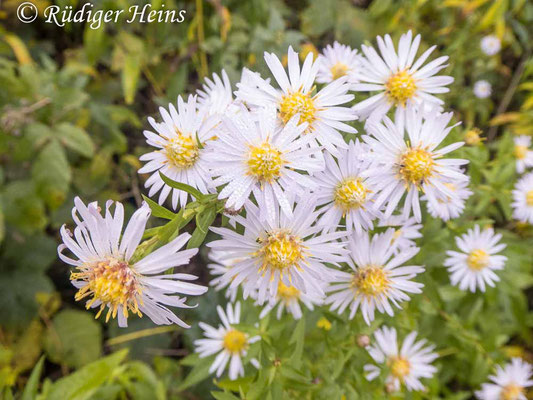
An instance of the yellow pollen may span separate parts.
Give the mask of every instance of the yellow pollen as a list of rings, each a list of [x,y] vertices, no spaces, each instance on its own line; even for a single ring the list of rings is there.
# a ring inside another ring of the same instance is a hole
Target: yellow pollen
[[[190,136],[184,135],[177,131],[177,137],[172,137],[168,142],[165,148],[166,153],[169,163],[180,169],[187,169],[194,165],[199,157],[199,147],[195,139]]]
[[[283,96],[279,105],[279,113],[280,117],[285,124],[295,115],[299,113],[300,118],[299,123],[307,122],[310,126],[316,119],[316,114],[317,110],[313,100],[309,94],[305,94],[299,91]]]
[[[88,296],[92,296],[92,299],[87,302],[86,307],[88,309],[97,301],[101,302],[100,308],[96,316],[98,318],[107,305],[110,307],[106,316],[106,323],[111,317],[116,318],[119,307],[121,307],[124,317],[128,317],[129,311],[142,317],[139,307],[139,302],[142,291],[142,287],[138,280],[136,272],[131,268],[127,262],[116,260],[107,260],[89,264],[78,267],[79,271],[71,273],[71,281],[84,281],[88,284],[79,289],[75,296],[75,300],[79,301]]]
[[[281,173],[281,169],[285,162],[280,151],[266,142],[265,142],[259,146],[251,147],[247,162],[249,173],[262,182],[271,182],[279,177]]]
[[[297,237],[292,235],[286,231],[280,231],[275,233],[271,233],[265,240],[262,240],[263,246],[259,252],[263,258],[263,264],[261,268],[264,270],[268,268],[282,271],[292,266],[298,266],[298,262],[304,258],[302,241]]]
[[[300,295],[300,291],[296,288],[293,286],[287,286],[281,281],[279,281],[278,286],[277,294],[279,298],[286,300],[297,299],[299,299]]]
[[[523,145],[515,145],[514,150],[514,154],[517,159],[522,160],[526,158],[528,150],[528,147]]]
[[[368,266],[360,269],[355,273],[351,284],[356,288],[358,294],[362,294],[368,297],[374,297],[388,290],[390,282],[386,272],[379,266]]]
[[[411,367],[410,363],[407,359],[400,357],[392,357],[389,361],[390,369],[393,376],[401,380],[403,380],[410,372]]]
[[[524,395],[524,390],[521,386],[511,383],[503,388],[503,389],[500,393],[500,400],[518,400],[520,397],[520,395]]]
[[[395,104],[405,106],[407,100],[413,97],[416,91],[417,87],[414,78],[405,70],[392,75],[385,84],[386,93],[391,101]]]
[[[239,354],[248,347],[248,343],[246,334],[240,331],[235,329],[230,329],[225,335],[223,341],[223,347],[228,351],[233,354]]]
[[[533,190],[529,190],[526,194],[526,204],[533,207]]]
[[[346,75],[349,69],[349,67],[343,63],[339,62],[336,63],[336,64],[331,67],[330,71],[332,75],[332,79],[335,80],[342,77]]]
[[[431,153],[419,147],[409,148],[401,157],[399,171],[406,183],[418,186],[432,176],[435,168],[435,162]]]
[[[338,184],[334,193],[334,203],[345,212],[363,207],[367,196],[370,191],[366,187],[360,178],[348,178]]]
[[[470,269],[477,271],[481,270],[487,266],[489,262],[489,256],[487,252],[482,249],[478,249],[471,251],[467,258],[467,264]]]

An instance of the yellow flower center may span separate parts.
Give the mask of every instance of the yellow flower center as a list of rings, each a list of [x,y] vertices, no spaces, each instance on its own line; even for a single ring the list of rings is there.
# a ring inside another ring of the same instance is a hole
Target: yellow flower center
[[[301,239],[292,235],[286,231],[280,231],[275,233],[271,233],[263,242],[263,246],[260,250],[263,260],[262,270],[269,268],[282,271],[292,266],[296,266],[299,261],[303,260],[304,256],[303,252],[304,250]]]
[[[407,100],[413,97],[415,93],[417,88],[415,80],[411,74],[410,74],[405,70],[392,75],[385,84],[386,92],[389,98],[393,103],[398,104],[405,106]]]
[[[249,173],[262,182],[273,182],[271,181],[280,177],[281,169],[285,163],[283,159],[282,154],[279,150],[272,146],[267,142],[265,142],[259,146],[252,147],[247,160],[248,168]]]
[[[280,117],[285,124],[295,115],[299,112],[300,118],[299,123],[307,122],[310,126],[316,119],[317,110],[314,104],[313,100],[309,94],[305,94],[299,91],[283,96],[279,105],[279,113]]]
[[[526,194],[526,204],[529,206],[533,206],[533,190],[529,190]]]
[[[390,285],[390,281],[387,275],[386,270],[385,272],[381,266],[368,266],[360,269],[354,274],[352,285],[357,288],[357,292],[366,296],[374,297],[388,290]]]
[[[352,210],[360,208],[364,205],[367,196],[370,191],[366,187],[360,178],[348,178],[338,184],[334,193],[334,200],[335,204],[346,212]]]
[[[94,302],[101,301],[100,308],[96,316],[97,319],[108,304],[109,308],[106,318],[106,322],[112,317],[116,317],[119,308],[121,305],[123,314],[127,319],[129,311],[141,317],[142,315],[138,307],[142,288],[135,271],[131,268],[127,262],[116,260],[107,260],[80,266],[78,272],[72,272],[70,279],[74,281],[84,281],[88,284],[79,289],[75,296],[75,300],[79,301],[84,298],[91,295],[94,297],[85,305],[88,310]]]
[[[515,145],[514,150],[514,154],[517,159],[521,160],[525,158],[527,154],[528,150],[528,147],[523,145]]]
[[[521,386],[514,384],[510,384],[506,386],[505,386],[501,392],[500,393],[500,400],[518,400],[520,395],[524,395],[524,390]]]
[[[489,262],[489,256],[487,252],[482,249],[478,249],[471,251],[467,258],[467,265],[473,270],[477,271],[481,270],[487,266]]]
[[[330,71],[332,75],[332,79],[335,80],[342,77],[346,75],[349,69],[349,67],[343,63],[339,62],[336,63],[336,64],[331,67]]]
[[[293,286],[287,286],[281,281],[279,281],[278,286],[277,294],[279,298],[286,300],[286,301],[294,299],[299,299],[300,295],[300,291],[296,288]]]
[[[199,147],[196,141],[196,139],[190,136],[184,135],[178,132],[177,137],[173,137],[169,139],[165,149],[169,163],[180,169],[186,169],[194,165],[199,157]]]
[[[317,322],[316,326],[319,328],[321,328],[327,331],[331,330],[332,324],[329,320],[324,317],[321,317]]]
[[[482,132],[479,128],[474,128],[467,131],[464,136],[464,139],[467,145],[473,146],[477,145],[482,142],[483,139],[480,136]]]
[[[402,380],[409,374],[411,366],[409,361],[407,359],[400,357],[393,357],[389,360],[390,366],[391,374],[398,379]]]
[[[435,163],[431,153],[421,148],[418,147],[414,148],[409,148],[401,157],[399,171],[406,183],[414,184],[418,186],[432,176],[435,168]]]
[[[230,329],[225,335],[223,341],[223,347],[228,351],[233,354],[239,354],[248,347],[248,343],[246,334],[240,331],[235,329]]]

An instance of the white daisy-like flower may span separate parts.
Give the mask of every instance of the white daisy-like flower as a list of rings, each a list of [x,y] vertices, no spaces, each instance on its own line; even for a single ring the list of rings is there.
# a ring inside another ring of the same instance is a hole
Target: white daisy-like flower
[[[519,358],[512,358],[511,362],[507,364],[503,367],[499,366],[496,367],[496,374],[489,376],[491,383],[483,383],[480,390],[475,392],[476,397],[480,400],[527,400],[527,388],[533,386],[533,366]]]
[[[353,84],[358,82],[357,76],[357,72],[360,68],[362,56],[358,52],[358,51],[346,45],[342,45],[336,41],[332,45],[328,45],[318,57],[319,68],[316,80],[320,83],[329,83],[344,76],[347,76],[348,82]]]
[[[186,264],[197,253],[199,249],[180,250],[190,238],[189,233],[183,233],[172,241],[139,260],[132,258],[143,236],[146,224],[151,212],[149,207],[146,203],[133,214],[123,233],[124,209],[120,202],[115,202],[114,214],[110,211],[113,201],[106,202],[105,216],[101,216],[101,211],[96,202],[86,205],[76,196],[72,216],[77,226],[72,234],[64,225],[60,230],[63,243],[58,248],[59,258],[66,263],[75,267],[70,277],[72,283],[78,290],[74,298],[78,301],[87,298],[86,308],[99,308],[96,318],[107,308],[106,322],[111,318],[118,318],[118,325],[125,328],[130,313],[140,316],[146,314],[155,324],[176,324],[188,328],[189,326],[174,314],[167,306],[183,308],[191,308],[185,304],[186,298],[177,296],[178,293],[188,295],[201,295],[207,291],[206,287],[187,282],[198,278],[193,275],[181,273],[163,274],[168,269]],[[67,248],[76,258],[71,258],[63,254]]]
[[[312,136],[311,144],[324,146],[329,152],[336,154],[338,148],[347,148],[346,144],[340,132],[357,133],[356,129],[343,122],[356,120],[356,114],[348,107],[340,106],[354,99],[353,95],[347,94],[350,86],[347,82],[347,77],[342,77],[329,84],[313,95],[315,80],[320,64],[313,61],[313,54],[309,53],[305,60],[301,69],[297,53],[289,46],[288,55],[288,76],[281,62],[275,54],[265,53],[265,60],[280,88],[276,89],[265,80],[256,75],[248,74],[249,82],[237,84],[238,89],[235,93],[238,98],[252,108],[275,107],[278,112],[278,119],[281,124],[287,124],[295,115],[299,115],[300,121],[308,124],[305,134]]]
[[[147,119],[157,133],[146,130],[143,132],[147,140],[147,144],[158,149],[154,151],[140,156],[140,161],[149,161],[138,172],[142,174],[151,173],[144,186],[149,189],[149,198],[161,190],[158,201],[162,205],[172,190],[172,208],[176,209],[178,204],[182,207],[186,206],[188,193],[177,189],[173,189],[164,183],[160,176],[159,171],[172,180],[190,185],[203,193],[208,193],[208,189],[210,178],[208,167],[205,157],[206,150],[204,146],[213,136],[212,131],[217,122],[217,118],[206,118],[205,112],[198,112],[196,96],[189,96],[187,103],[179,96],[177,102],[177,111],[173,104],[169,104],[169,111],[160,106],[160,112],[163,119],[163,123],[158,123],[151,117]]]
[[[500,51],[501,47],[501,42],[499,38],[497,36],[493,35],[488,35],[484,37],[483,37],[480,42],[480,46],[482,50],[486,55],[491,56],[495,55],[496,54]]]
[[[210,286],[214,287],[217,292],[225,289],[225,297],[229,299],[231,302],[235,302],[238,292],[238,288],[229,288],[229,282],[223,280],[223,275],[227,273],[238,261],[238,260],[231,258],[232,253],[221,249],[210,249],[208,257],[212,263],[208,263],[207,266],[211,275],[216,276],[209,283]]]
[[[408,248],[398,254],[394,255],[394,248],[391,244],[394,236],[394,229],[389,229],[381,234],[375,234],[371,239],[367,233],[352,236],[348,243],[350,257],[348,264],[352,272],[337,271],[328,290],[329,294],[324,304],[331,304],[331,311],[337,310],[340,315],[348,306],[350,310],[349,318],[352,319],[360,307],[365,323],[370,324],[374,320],[375,310],[391,316],[395,314],[391,305],[401,308],[399,303],[410,299],[407,293],[421,293],[422,284],[410,280],[425,270],[422,266],[400,266],[418,253],[419,249],[415,247]]]
[[[202,86],[202,89],[197,90],[198,98],[198,109],[206,115],[223,115],[226,113],[238,112],[239,108],[235,103],[230,80],[225,70],[222,70],[220,76],[213,72],[212,79],[205,77],[205,82]]]
[[[234,217],[235,222],[245,228],[242,234],[226,228],[211,227],[211,230],[221,235],[222,239],[208,243],[207,246],[216,249],[222,249],[232,252],[232,258],[241,259],[221,279],[230,283],[230,289],[242,285],[244,298],[257,291],[257,302],[262,305],[266,300],[276,299],[280,280],[286,287],[294,287],[306,295],[323,296],[323,284],[332,278],[333,270],[323,264],[328,263],[336,264],[345,261],[347,252],[343,243],[337,240],[347,236],[345,231],[327,233],[321,232],[323,228],[315,223],[319,214],[315,209],[315,205],[311,197],[308,201],[301,201],[297,203],[291,216],[287,216],[276,207],[274,216],[265,220],[260,219],[260,208],[265,206],[259,203],[259,207],[250,202],[245,205],[246,218],[238,215]]]
[[[378,120],[392,108],[396,108],[397,114],[411,107],[418,107],[423,103],[439,106],[444,102],[433,95],[450,91],[446,86],[452,83],[454,79],[449,76],[435,76],[439,71],[446,67],[447,56],[440,57],[421,67],[437,46],[433,46],[424,52],[415,63],[415,58],[422,37],[418,34],[413,41],[411,30],[401,36],[397,53],[390,35],[385,35],[384,39],[378,36],[377,40],[381,56],[376,51],[373,47],[362,45],[362,50],[366,58],[362,59],[362,68],[358,73],[359,83],[353,85],[353,90],[368,92],[378,91],[378,93],[352,107],[361,118],[374,118]]]
[[[533,166],[533,150],[530,149],[531,143],[532,140],[530,136],[524,135],[520,135],[514,138],[514,155],[516,159],[516,169],[517,173],[522,174],[528,168]]]
[[[488,81],[484,80],[479,80],[474,83],[473,90],[474,95],[478,98],[483,99],[490,97],[492,93],[492,86]]]
[[[530,172],[522,177],[517,183],[512,193],[513,199],[512,205],[513,211],[513,218],[519,221],[526,223],[533,224],[533,172]]]
[[[416,342],[417,333],[415,330],[406,336],[400,348],[398,342],[396,329],[384,326],[374,332],[375,344],[368,347],[368,351],[370,355],[376,363],[385,365],[390,372],[386,379],[387,384],[392,386],[393,391],[400,390],[402,383],[410,391],[422,391],[426,387],[421,383],[421,378],[431,378],[438,369],[430,363],[438,358],[438,354],[434,352],[434,345],[428,345],[425,339]],[[371,364],[366,364],[364,368],[367,380],[372,380],[379,376],[381,372],[381,367]]]
[[[395,210],[401,200],[405,197],[402,214],[406,219],[412,211],[417,221],[421,222],[421,213],[419,199],[419,192],[424,193],[428,199],[436,202],[437,198],[449,197],[453,199],[457,198],[457,192],[452,191],[445,183],[450,181],[457,182],[467,181],[468,177],[461,172],[458,167],[468,163],[468,160],[444,158],[445,155],[463,146],[464,142],[458,142],[450,144],[440,149],[436,149],[456,125],[448,126],[452,113],[439,114],[435,109],[427,113],[409,109],[405,119],[397,118],[394,123],[388,117],[384,117],[383,122],[369,121],[367,129],[372,136],[364,136],[363,140],[370,145],[372,152],[370,156],[375,160],[374,166],[363,173],[380,194],[375,197],[375,207],[381,207],[386,205],[384,215],[387,219]],[[404,132],[408,134],[404,139]]]
[[[263,318],[273,309],[277,306],[276,315],[277,319],[280,319],[285,309],[292,314],[293,318],[297,320],[302,317],[302,308],[301,310],[300,302],[304,304],[309,310],[313,310],[315,305],[321,305],[323,302],[323,296],[318,295],[311,293],[305,294],[293,286],[286,286],[281,280],[278,284],[277,294],[275,298],[269,300],[267,304],[261,312],[259,318]]]
[[[427,200],[427,211],[435,218],[439,218],[445,221],[459,217],[462,213],[465,207],[466,200],[474,193],[468,189],[469,181],[457,181],[456,183],[448,182],[444,183],[456,196],[450,196],[444,195],[440,197],[430,197],[424,196],[421,200]]]
[[[487,228],[481,232],[479,225],[476,225],[473,229],[469,229],[467,233],[461,236],[456,238],[456,244],[460,251],[447,251],[448,258],[444,262],[444,266],[448,267],[450,274],[450,278],[452,285],[458,286],[461,290],[469,290],[474,293],[478,287],[483,293],[487,285],[494,287],[496,282],[500,280],[494,271],[503,269],[506,261],[507,257],[497,254],[505,249],[506,245],[499,242],[502,236],[501,234],[495,234],[492,228]]]
[[[302,134],[308,124],[297,125],[298,116],[293,117],[283,128],[276,125],[276,112],[274,108],[264,109],[259,113],[254,115],[243,107],[239,114],[223,118],[221,128],[216,130],[218,139],[210,144],[209,159],[212,175],[218,177],[212,181],[214,186],[226,185],[219,193],[219,199],[226,199],[226,207],[240,209],[253,192],[255,199],[266,206],[262,211],[262,220],[279,205],[286,215],[291,215],[292,211],[286,192],[301,193],[313,186],[313,180],[306,174],[322,170],[324,166],[320,150],[308,146],[310,137]]]
[[[379,211],[374,207],[373,199],[377,194],[361,175],[365,171],[370,167],[370,161],[362,156],[368,152],[368,147],[359,141],[349,143],[349,148],[340,150],[337,161],[329,154],[325,153],[325,161],[326,169],[322,172],[315,174],[313,178],[318,186],[314,193],[318,205],[325,205],[320,209],[323,214],[319,223],[328,229],[335,230],[344,216],[346,220],[346,227],[348,231],[354,230],[359,233],[372,229],[374,219],[380,215]]]
[[[250,345],[260,340],[259,336],[250,337],[247,333],[233,327],[240,323],[241,304],[238,301],[233,308],[230,303],[227,304],[226,313],[221,306],[217,306],[217,311],[222,323],[217,329],[201,321],[199,325],[204,331],[205,339],[199,339],[194,341],[195,349],[201,359],[218,353],[214,361],[209,370],[209,374],[215,372],[217,377],[221,376],[229,361],[229,379],[234,380],[240,376],[244,376],[244,370],[243,359],[246,355]],[[259,367],[258,361],[252,358],[249,362],[257,368]]]
[[[380,220],[378,226],[383,227],[394,227],[394,234],[392,240],[392,244],[394,248],[394,253],[396,254],[416,245],[415,239],[422,237],[420,230],[422,229],[423,225],[417,222],[415,217],[405,218],[400,215],[394,215],[386,219]]]

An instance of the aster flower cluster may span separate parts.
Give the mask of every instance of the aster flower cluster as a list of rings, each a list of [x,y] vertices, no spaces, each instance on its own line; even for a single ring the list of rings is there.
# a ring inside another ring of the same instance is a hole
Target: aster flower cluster
[[[228,365],[230,380],[243,375],[246,361],[259,368],[258,360],[247,355],[251,346],[261,338],[241,328],[241,299],[251,299],[261,310],[261,319],[274,310],[279,320],[284,312],[299,320],[306,309],[324,306],[351,319],[359,314],[369,326],[380,312],[390,316],[424,288],[418,278],[426,269],[411,260],[419,251],[415,240],[420,237],[424,212],[445,221],[461,216],[470,193],[465,167],[468,161],[452,156],[464,143],[450,140],[452,112],[444,112],[442,95],[454,78],[439,74],[448,65],[446,55],[429,60],[436,46],[429,47],[417,58],[423,40],[409,31],[395,44],[389,35],[377,38],[378,50],[364,44],[360,51],[338,43],[326,47],[316,60],[310,52],[301,64],[299,55],[289,46],[285,64],[275,54],[265,53],[264,58],[273,80],[245,68],[234,90],[227,73],[213,74],[198,92],[160,109],[161,122],[148,118],[152,129],[144,131],[146,142],[154,150],[141,156],[144,166],[137,172],[150,175],[145,182],[152,208],[168,201],[173,210],[192,212],[189,204],[203,196],[223,205],[228,224],[209,228],[218,238],[208,243],[213,289],[224,291],[229,301],[226,309],[217,308],[222,325],[216,328],[201,322],[205,337],[194,342],[200,358],[217,355],[209,371],[220,376]],[[72,215],[77,225],[73,235],[63,227],[60,257],[75,268],[70,280],[79,290],[76,299],[88,298],[87,308],[96,307],[99,315],[107,308],[107,318],[118,316],[120,326],[126,325],[128,314],[147,315],[157,324],[186,324],[166,307],[186,307],[184,295],[201,295],[207,288],[187,282],[197,277],[186,273],[162,273],[188,262],[198,249],[180,250],[190,238],[185,232],[160,247],[139,246],[151,208],[145,203],[133,216],[122,236],[123,206],[116,201],[114,215],[110,212],[111,202],[106,203],[105,217],[96,203],[85,206],[78,198]],[[451,283],[463,290],[483,290],[495,284],[506,260],[500,235],[477,226],[455,241],[460,252],[450,250],[444,265],[449,268]],[[387,381],[393,389],[423,390],[422,378],[430,378],[437,369],[431,364],[438,356],[424,340],[416,342],[417,332],[410,332],[398,349],[396,329],[383,327],[375,332],[376,344],[368,349],[373,360],[390,371]],[[533,219],[532,176],[528,176],[515,196],[520,218]],[[381,373],[379,365],[364,366],[369,381]],[[521,150],[522,168],[529,165],[529,152]],[[76,258],[63,255],[67,248]],[[355,129],[358,120],[361,132]]]

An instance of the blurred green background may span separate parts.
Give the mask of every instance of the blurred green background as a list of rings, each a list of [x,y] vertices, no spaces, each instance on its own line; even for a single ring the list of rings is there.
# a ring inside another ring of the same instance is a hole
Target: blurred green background
[[[472,161],[469,170],[474,191],[463,219],[445,224],[427,217],[421,264],[441,266],[444,249],[452,247],[454,234],[472,221],[494,225],[505,232],[511,267],[498,291],[483,297],[459,293],[449,287],[437,287],[436,282],[448,283],[445,271],[436,270],[426,278],[427,305],[423,298],[410,303],[411,312],[399,317],[400,325],[411,327],[417,317],[419,329],[445,352],[440,374],[432,383],[431,394],[405,398],[433,398],[468,399],[493,366],[493,359],[515,353],[529,358],[533,343],[531,304],[532,228],[511,222],[510,191],[515,180],[512,135],[533,133],[533,63],[531,59],[533,4],[525,0],[294,0],[280,1],[258,0],[165,1],[165,9],[186,9],[184,23],[127,23],[124,19],[93,29],[82,23],[68,23],[63,27],[45,23],[42,17],[27,25],[18,21],[16,13],[20,0],[1,0],[0,11],[0,396],[6,398],[41,399],[207,399],[215,387],[206,374],[206,363],[199,365],[191,354],[191,341],[200,335],[197,320],[217,323],[213,303],[222,302],[222,296],[212,291],[199,300],[200,306],[185,316],[194,327],[186,332],[173,327],[154,327],[148,319],[134,320],[126,330],[119,330],[115,322],[105,325],[73,300],[75,290],[69,283],[69,268],[56,259],[59,226],[71,220],[70,214],[75,194],[86,200],[121,200],[132,211],[140,205],[145,176],[138,176],[139,156],[146,151],[142,129],[147,127],[146,116],[156,115],[158,107],[176,101],[176,96],[195,92],[206,75],[225,69],[235,83],[243,66],[266,74],[263,51],[284,55],[290,44],[304,55],[336,40],[356,48],[365,42],[374,43],[375,35],[389,33],[396,39],[409,28],[423,36],[423,49],[437,43],[439,55],[448,54],[451,65],[444,71],[456,79],[444,100],[462,126],[454,130],[455,140],[477,127],[485,140],[457,152]],[[322,315],[320,310],[308,322],[307,346],[332,341],[332,348],[307,357],[323,381],[316,381],[307,373],[281,379],[284,398],[382,398],[365,387],[357,361],[328,379],[327,374],[347,354],[343,350],[364,326],[360,321],[349,325],[340,318],[326,314],[335,323],[329,340],[319,335],[311,323]],[[503,42],[503,50],[494,57],[485,56],[478,47],[481,37],[496,34]],[[92,1],[96,9],[127,10],[132,4],[147,4],[130,0]],[[476,99],[471,87],[481,78],[494,85],[491,98]],[[207,282],[205,249],[188,268]],[[49,4],[79,6],[78,0],[33,1],[41,13]],[[151,1],[152,9],[161,9],[163,0]],[[218,392],[217,399],[233,399],[229,393]],[[272,393],[260,392],[259,398],[277,398]],[[129,354],[117,351],[128,347]]]

